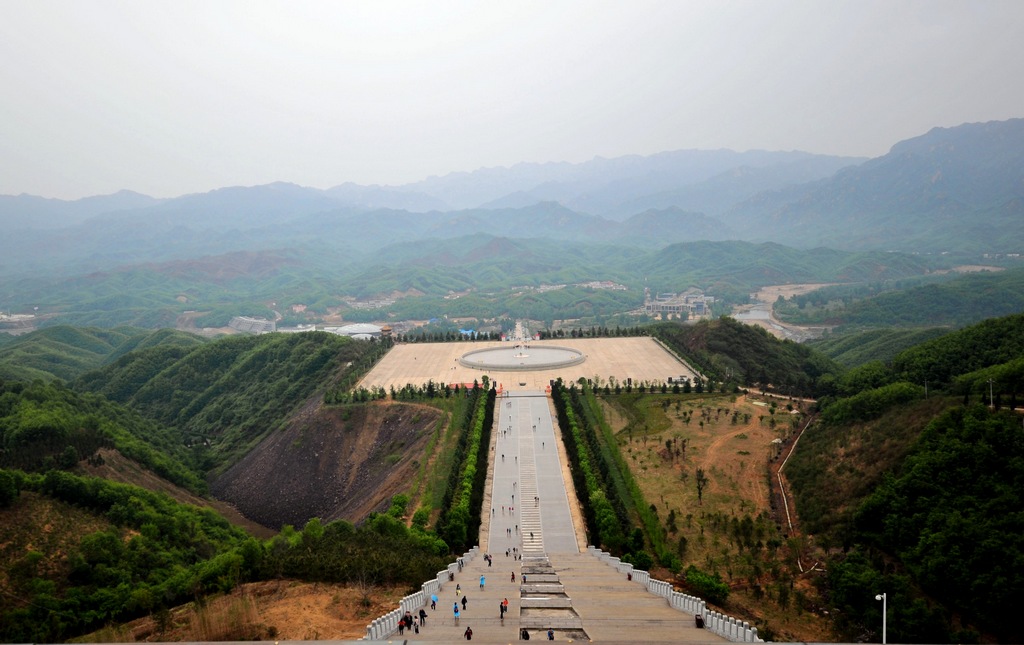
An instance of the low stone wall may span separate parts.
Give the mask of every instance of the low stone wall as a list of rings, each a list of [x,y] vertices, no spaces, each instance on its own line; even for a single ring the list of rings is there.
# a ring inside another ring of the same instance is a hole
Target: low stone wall
[[[633,568],[632,564],[627,563],[593,546],[588,546],[587,552],[614,568],[620,573],[631,576],[633,580],[642,583],[649,592],[665,598],[673,608],[688,613],[702,616],[705,624],[704,628],[733,642],[765,642],[757,636],[757,628],[744,621],[707,609],[706,602],[697,597],[675,591],[671,583],[651,578],[649,572]]]
[[[421,590],[407,596],[402,599],[398,608],[372,621],[366,628],[366,636],[361,640],[386,640],[389,635],[397,632],[399,620],[408,612],[418,616],[418,610],[428,604],[432,594],[438,594],[445,584],[449,583],[451,577],[460,572],[465,563],[472,561],[479,553],[479,547],[475,546],[454,562],[448,565],[446,569],[438,572],[435,578],[422,583]]]

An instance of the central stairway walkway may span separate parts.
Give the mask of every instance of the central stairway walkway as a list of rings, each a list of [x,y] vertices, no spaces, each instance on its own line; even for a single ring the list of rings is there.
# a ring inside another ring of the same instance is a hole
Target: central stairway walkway
[[[693,615],[671,608],[665,598],[649,593],[646,588],[592,555],[577,540],[547,395],[541,392],[520,392],[497,400],[489,489],[484,502],[492,507],[481,528],[481,552],[491,555],[490,563],[480,554],[470,560],[438,592],[437,610],[427,609],[428,619],[418,634],[404,634],[408,642],[461,640],[467,627],[472,629],[474,642],[507,643],[519,640],[522,630],[528,631],[532,640],[546,640],[549,628],[557,641],[674,643],[679,642],[723,642],[723,637],[695,627]],[[503,620],[498,606],[507,599],[509,608]],[[459,620],[454,619],[453,605],[459,602]],[[400,640],[399,634],[393,633],[390,640]],[[468,600],[463,610],[462,596]]]

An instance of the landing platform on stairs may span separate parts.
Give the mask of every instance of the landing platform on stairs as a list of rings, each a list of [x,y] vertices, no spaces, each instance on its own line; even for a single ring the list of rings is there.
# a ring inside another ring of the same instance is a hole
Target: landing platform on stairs
[[[487,567],[482,558],[476,558],[455,576],[455,582],[445,583],[439,595],[438,610],[433,612],[427,608],[429,619],[420,634],[392,635],[391,642],[464,642],[463,634],[467,626],[473,627],[473,642],[510,644],[518,640],[520,629],[528,628],[532,640],[546,641],[547,628],[555,629],[556,642],[642,642],[648,645],[660,643],[723,643],[724,639],[706,630],[696,628],[692,615],[671,608],[665,599],[650,593],[639,582],[631,581],[590,554],[551,554],[550,565],[566,595],[548,605],[527,597],[521,599],[519,582],[513,583],[505,572],[513,563],[495,557],[495,562],[506,566]],[[460,583],[468,598],[468,609],[461,612],[460,624],[455,626],[452,613],[455,583]],[[509,603],[509,612],[503,622],[499,618],[498,603],[507,596]],[[478,583],[480,575],[488,576],[485,588],[481,592]],[[574,615],[567,616],[563,609],[570,603]],[[545,609],[562,610],[547,617]]]
[[[692,615],[672,608],[666,599],[649,593],[640,582],[631,581],[601,561],[587,554],[551,554],[551,564],[559,574],[560,580],[590,639],[595,642],[632,642],[657,643],[661,642],[722,643],[725,639],[706,630],[697,628]]]

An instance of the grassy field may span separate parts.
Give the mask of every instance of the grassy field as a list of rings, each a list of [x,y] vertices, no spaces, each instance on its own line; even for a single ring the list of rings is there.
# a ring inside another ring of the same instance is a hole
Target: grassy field
[[[732,589],[724,610],[758,626],[763,636],[784,640],[828,640],[828,622],[814,612],[817,605],[813,580],[817,573],[801,573],[794,554],[804,551],[804,538],[784,532],[773,515],[769,465],[780,452],[776,439],[784,439],[796,433],[804,416],[800,402],[758,396],[723,394],[660,395],[623,394],[601,397],[602,408],[647,503],[655,507],[667,542],[674,545],[685,569],[691,565],[720,576]],[[670,571],[655,571],[660,578],[671,579]]]

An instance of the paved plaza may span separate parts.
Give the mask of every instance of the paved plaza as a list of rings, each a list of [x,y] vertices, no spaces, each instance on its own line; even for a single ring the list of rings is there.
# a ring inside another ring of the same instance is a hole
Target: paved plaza
[[[399,389],[407,384],[421,385],[431,380],[436,383],[470,383],[481,380],[484,375],[507,391],[543,391],[551,380],[561,377],[565,382],[574,381],[581,377],[599,378],[605,383],[610,376],[621,382],[625,380],[662,382],[682,376],[693,377],[692,371],[650,337],[625,338],[561,339],[546,341],[530,341],[525,352],[546,347],[564,347],[582,352],[585,360],[578,364],[548,369],[514,371],[466,366],[460,359],[469,352],[487,348],[501,348],[510,350],[517,344],[510,341],[435,343],[404,343],[396,345],[364,378],[360,385],[367,388],[376,387]]]

